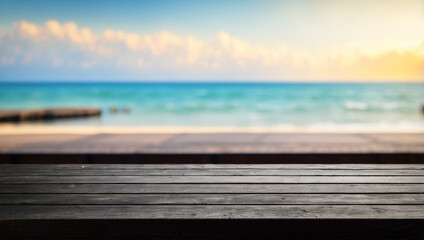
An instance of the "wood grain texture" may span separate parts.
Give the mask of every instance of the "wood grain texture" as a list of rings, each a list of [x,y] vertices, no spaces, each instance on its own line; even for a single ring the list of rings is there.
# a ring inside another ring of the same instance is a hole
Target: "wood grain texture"
[[[0,176],[424,176],[424,171],[416,169],[412,170],[399,170],[385,169],[371,170],[367,169],[359,170],[346,170],[334,169],[326,170],[304,169],[282,169],[278,170],[264,169],[209,169],[188,169],[180,170],[145,169],[140,169],[136,170],[130,169],[122,169],[118,170],[114,169],[101,170],[88,168],[90,169],[52,169],[46,170],[42,169],[38,170],[24,170],[18,169],[0,170]]]
[[[260,205],[199,205],[193,206],[181,205],[48,205],[32,205],[10,206],[0,205],[0,220],[6,220],[19,219],[23,220],[38,219],[317,219],[315,218],[324,219],[424,219],[424,207],[421,205],[297,205],[293,206],[289,205],[270,205],[266,206]]]
[[[83,184],[0,184],[0,193],[21,193],[25,194],[32,193],[55,193],[60,194],[67,193],[71,194],[76,193],[84,193],[88,194],[93,193],[121,193],[125,194],[148,193],[209,193],[254,193],[258,194],[277,193],[371,193],[424,193],[424,184],[294,184],[215,184],[105,184],[101,183],[91,184],[81,183]]]
[[[0,201],[0,205],[109,205],[162,205],[252,205],[250,204],[261,205],[339,205],[337,204],[347,205],[351,204],[358,205],[424,205],[424,194],[215,194],[125,194],[110,193],[106,194],[1,194]]]
[[[293,184],[298,183],[374,183],[424,183],[424,176],[340,176],[18,176],[14,177],[0,177],[0,184],[7,183],[26,183],[30,184],[35,183],[171,183],[175,184],[184,183],[195,183],[199,184],[218,183],[224,184],[229,183],[289,183]]]
[[[424,235],[424,165],[414,164],[382,165],[346,164],[238,165],[177,165],[93,165],[0,165],[0,239],[174,239],[226,239],[314,239],[318,238],[333,239],[422,239]]]
[[[176,169],[174,170],[188,169],[192,170],[197,169],[205,169],[209,170],[214,169],[231,169],[235,170],[244,169],[269,169],[273,170],[286,169],[293,169],[297,170],[306,169],[314,169],[318,170],[322,169],[357,170],[365,169],[372,170],[382,169],[403,170],[424,170],[424,164],[0,164],[0,170],[37,170],[60,169],[86,169],[109,170],[120,170],[124,169],[128,170],[147,169]]]

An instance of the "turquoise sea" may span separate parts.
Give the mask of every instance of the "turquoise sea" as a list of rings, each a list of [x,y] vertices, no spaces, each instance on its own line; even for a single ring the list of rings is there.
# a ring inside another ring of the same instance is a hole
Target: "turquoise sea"
[[[424,83],[393,83],[387,84],[329,83],[133,83],[0,83],[0,109],[25,109],[55,107],[97,107],[104,110],[100,118],[58,120],[32,123],[36,124],[71,125],[128,126],[220,126],[261,127],[304,126],[346,128],[387,128],[424,129],[424,115],[421,110],[424,99]],[[129,108],[130,112],[120,111],[113,113],[109,112],[111,107]]]

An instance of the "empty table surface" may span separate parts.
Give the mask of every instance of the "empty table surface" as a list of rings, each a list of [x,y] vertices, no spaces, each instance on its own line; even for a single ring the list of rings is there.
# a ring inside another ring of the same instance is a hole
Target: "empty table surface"
[[[72,220],[241,220],[333,220],[418,220],[421,227],[424,216],[424,164],[279,164],[248,165],[176,164],[148,165],[100,164],[83,165],[75,164],[46,164],[42,165],[30,164],[17,164],[13,165],[0,165],[0,224],[8,224],[13,221]]]
[[[49,219],[66,218],[73,219],[146,218],[199,219],[246,218],[341,218],[345,219],[370,218],[424,218],[424,165],[296,165],[291,165],[0,165],[0,172],[0,219]]]

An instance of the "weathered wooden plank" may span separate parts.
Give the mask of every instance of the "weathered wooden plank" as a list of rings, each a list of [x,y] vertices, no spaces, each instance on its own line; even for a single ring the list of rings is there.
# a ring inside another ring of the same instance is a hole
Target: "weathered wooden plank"
[[[294,184],[203,184],[0,184],[0,193],[93,193],[126,193],[130,194],[143,193],[424,193],[424,184]]]
[[[316,165],[307,167],[278,165],[260,165],[259,168],[215,165],[207,165],[187,167],[187,165],[116,165],[108,166],[96,165],[63,167],[52,165],[17,165],[4,167],[0,166],[0,228],[0,232],[15,236],[24,229],[38,229],[32,224],[50,220],[54,222],[61,221],[86,220],[102,222],[125,221],[161,221],[153,238],[163,237],[163,228],[170,225],[165,221],[181,221],[176,226],[176,234],[181,238],[181,226],[188,227],[187,221],[216,221],[214,227],[220,220],[235,219],[246,221],[253,220],[254,224],[265,225],[263,221],[303,221],[307,220],[319,222],[328,221],[346,221],[343,226],[349,226],[359,221],[392,221],[422,221],[414,226],[413,231],[420,233],[418,229],[422,229],[424,218],[424,181],[423,166],[403,165],[386,165],[382,168],[368,168],[371,166],[340,168],[327,168]],[[21,236],[40,238],[42,231],[32,235],[26,233]],[[15,225],[17,221],[26,221],[28,228]],[[274,229],[290,229],[285,225],[277,225]],[[98,225],[98,229],[109,229],[103,225]],[[405,225],[395,225],[405,230]],[[331,226],[323,231],[331,232]],[[129,231],[121,227],[119,231]],[[11,223],[10,227],[3,223]],[[12,231],[4,231],[5,227]]]
[[[110,170],[84,169],[63,169],[35,170],[7,169],[9,170],[0,170],[0,176],[153,176],[157,175],[162,176],[424,176],[424,170],[393,170],[389,169],[381,170],[347,170],[333,169],[329,170],[301,169],[283,169],[277,170],[259,169],[202,169],[166,170],[156,169],[150,170],[142,169],[132,170],[134,169]]]
[[[246,164],[87,164],[83,165],[79,164],[0,164],[0,169],[4,170],[9,169],[13,170],[17,169],[26,170],[36,170],[59,169],[96,169],[100,170],[104,169],[111,170],[115,169],[116,170],[126,169],[130,170],[143,169],[177,169],[175,170],[182,169],[271,169],[275,170],[280,169],[329,169],[352,170],[359,170],[364,169],[375,170],[379,169],[418,170],[424,170],[424,164],[250,164],[252,165]]]
[[[0,177],[0,184],[11,183],[94,183],[198,183],[196,184],[205,183],[424,183],[424,176],[393,176],[389,177],[385,176],[25,176],[19,177]]]
[[[112,194],[108,194],[0,194],[0,205],[106,205],[110,204],[125,205],[159,205],[163,204],[170,205],[271,205],[333,205],[331,204],[353,205],[395,205],[418,204],[424,205],[424,194]]]
[[[262,205],[194,205],[196,206],[180,205],[50,205],[48,206],[42,205],[7,206],[3,204],[0,208],[0,220],[35,219],[147,219],[314,219],[318,218],[323,219],[424,219],[424,205],[270,205],[266,206]]]

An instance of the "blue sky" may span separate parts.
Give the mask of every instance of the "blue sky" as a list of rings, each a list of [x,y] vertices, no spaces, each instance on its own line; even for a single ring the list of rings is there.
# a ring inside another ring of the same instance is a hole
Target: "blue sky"
[[[229,79],[238,80],[346,80],[361,79],[397,81],[402,80],[421,81],[424,75],[420,66],[423,62],[422,54],[424,34],[424,3],[420,0],[375,0],[343,1],[329,0],[313,1],[309,0],[287,1],[160,1],[78,1],[6,1],[0,0],[0,57],[2,61],[0,80],[19,79],[90,79],[121,78],[133,80],[153,79],[176,80],[186,79],[199,80]],[[88,42],[72,39],[66,23],[76,24],[78,35],[83,28],[89,29],[93,41]],[[49,20],[58,23],[65,35],[55,35],[45,26]],[[165,44],[158,53],[157,47],[145,39],[152,35],[153,42],[161,41]],[[392,65],[398,66],[395,71],[385,73],[379,66],[393,69]],[[107,30],[115,31],[108,39],[104,37]],[[28,29],[35,29],[36,34],[27,34]],[[123,49],[119,41],[126,43],[128,49]],[[46,52],[50,52],[51,56],[44,56]]]
[[[150,32],[167,29],[182,34],[195,34],[207,38],[219,31],[233,31],[245,35],[255,36],[248,33],[253,22],[266,20],[269,16],[263,13],[273,10],[274,2],[262,3],[258,1],[225,1],[219,0],[211,2],[205,1],[172,1],[168,0],[146,1],[113,1],[109,0],[99,1],[83,1],[79,0],[71,1],[1,1],[2,8],[1,17],[1,27],[3,31],[11,26],[17,19],[42,24],[47,20],[54,19],[63,22],[73,21],[84,26],[89,26],[94,32],[102,32],[105,28],[110,28],[139,33]]]

